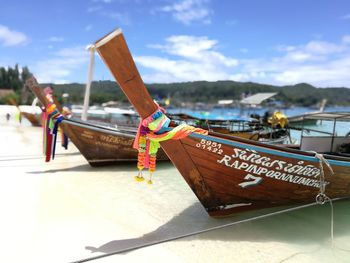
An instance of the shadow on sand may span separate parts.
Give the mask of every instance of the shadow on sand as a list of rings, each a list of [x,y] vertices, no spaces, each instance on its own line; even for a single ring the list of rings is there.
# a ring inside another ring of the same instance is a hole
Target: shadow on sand
[[[75,166],[71,166],[63,168],[54,169],[50,169],[42,171],[36,171],[26,172],[29,174],[44,174],[49,173],[70,172],[95,172],[98,170],[99,172],[108,171],[118,171],[133,172],[137,171],[136,168],[136,161],[123,161],[109,165],[99,166],[92,166],[88,164],[88,163]],[[173,165],[169,162],[159,162],[159,164],[157,164],[157,170],[161,171],[170,167]]]
[[[331,211],[330,204],[317,205],[254,220],[254,217],[258,217],[266,214],[273,213],[280,210],[263,210],[253,213],[247,213],[233,217],[217,219],[209,217],[199,203],[195,203],[178,215],[174,217],[169,221],[155,230],[136,238],[113,240],[97,247],[89,246],[85,247],[92,252],[100,252],[110,254],[124,253],[136,249],[159,243],[176,240],[181,241],[180,237],[186,235],[186,240],[203,239],[229,241],[244,241],[265,242],[272,241],[301,244],[299,243],[314,243],[319,244],[331,238]],[[349,235],[350,231],[348,224],[350,217],[350,200],[333,201],[334,211],[334,232],[335,236]],[[217,229],[200,234],[189,236],[192,233],[196,233],[213,228]]]
[[[8,156],[0,156],[0,161],[15,161],[28,160],[43,159],[44,161],[45,157],[42,155],[10,155]],[[55,155],[55,158],[58,158],[67,156],[71,156],[80,155],[80,153],[78,152],[74,153],[60,153]]]

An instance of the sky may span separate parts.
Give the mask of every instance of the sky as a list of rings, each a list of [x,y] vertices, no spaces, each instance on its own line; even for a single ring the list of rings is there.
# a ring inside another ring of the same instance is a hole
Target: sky
[[[145,83],[165,83],[204,80],[208,81],[229,80],[277,85],[291,85],[304,82],[309,83],[317,87],[350,87],[350,1],[346,0],[175,0],[68,0],[53,1],[35,0],[30,1],[16,0],[7,1],[0,0],[0,67],[27,66],[41,83],[86,83],[88,76],[89,54],[86,47],[116,28],[121,28],[140,73]],[[115,80],[96,53],[94,76],[93,80]]]

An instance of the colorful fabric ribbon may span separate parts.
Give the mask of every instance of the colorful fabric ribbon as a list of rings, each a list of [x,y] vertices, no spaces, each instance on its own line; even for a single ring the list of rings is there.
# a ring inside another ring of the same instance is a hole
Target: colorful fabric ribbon
[[[44,89],[45,95],[49,102],[47,106],[43,111],[43,151],[46,158],[45,159],[46,162],[49,162],[52,155],[52,160],[54,160],[55,154],[57,135],[59,122],[60,124],[64,118],[62,114],[58,111],[56,106],[53,102],[52,93],[52,89],[48,87]]]
[[[139,175],[135,178],[139,181],[144,180],[142,176],[142,171],[144,168],[148,168],[150,173],[150,178],[149,183],[152,183],[151,178],[152,174],[155,170],[156,166],[156,155],[160,146],[160,142],[172,139],[175,140],[181,139],[185,137],[194,132],[207,135],[208,131],[185,124],[182,124],[173,128],[169,128],[170,120],[165,114],[165,110],[158,106],[158,109],[152,114],[148,118],[142,119],[139,125],[138,131],[134,141],[133,148],[138,149],[138,162],[137,166],[139,170]]]

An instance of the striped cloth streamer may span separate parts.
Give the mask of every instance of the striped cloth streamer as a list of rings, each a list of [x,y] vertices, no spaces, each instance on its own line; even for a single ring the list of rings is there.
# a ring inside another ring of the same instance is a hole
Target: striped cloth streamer
[[[151,172],[155,171],[156,162],[156,155],[160,146],[160,142],[172,139],[175,140],[181,139],[186,137],[193,132],[202,134],[207,135],[208,131],[185,124],[182,124],[173,128],[169,130],[170,119],[165,115],[165,110],[158,106],[158,109],[152,114],[148,117],[144,119],[140,122],[137,134],[134,141],[133,147],[139,151],[138,160],[138,168],[140,172],[144,168],[149,168],[150,173]]]
[[[52,89],[48,87],[44,89],[46,97],[49,102],[47,106],[43,111],[43,148],[46,162],[50,162],[51,156],[53,161],[55,157],[56,143],[59,123],[61,123],[64,118],[62,114],[58,111],[56,106],[53,102],[52,94]]]

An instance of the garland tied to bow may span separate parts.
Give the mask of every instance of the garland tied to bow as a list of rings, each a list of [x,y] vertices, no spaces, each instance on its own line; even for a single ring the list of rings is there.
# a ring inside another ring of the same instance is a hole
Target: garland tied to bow
[[[156,155],[160,146],[160,142],[172,139],[175,140],[181,139],[186,137],[193,132],[208,135],[208,131],[185,124],[182,124],[173,128],[168,128],[170,123],[170,119],[165,115],[165,110],[158,106],[157,110],[147,118],[141,120],[139,126],[137,134],[134,141],[133,148],[138,149],[138,161],[137,166],[139,171],[137,176],[134,177],[138,181],[143,181],[144,179],[142,174],[143,168],[148,168],[150,175],[148,182],[150,184],[152,184],[152,175],[156,168]]]
[[[52,160],[54,160],[55,154],[57,135],[59,122],[60,124],[64,118],[62,114],[58,111],[56,105],[53,103],[52,92],[51,88],[47,87],[44,91],[46,97],[49,102],[47,106],[43,111],[43,152],[45,156],[45,162],[49,162],[52,155]],[[67,144],[66,145],[67,148]]]

